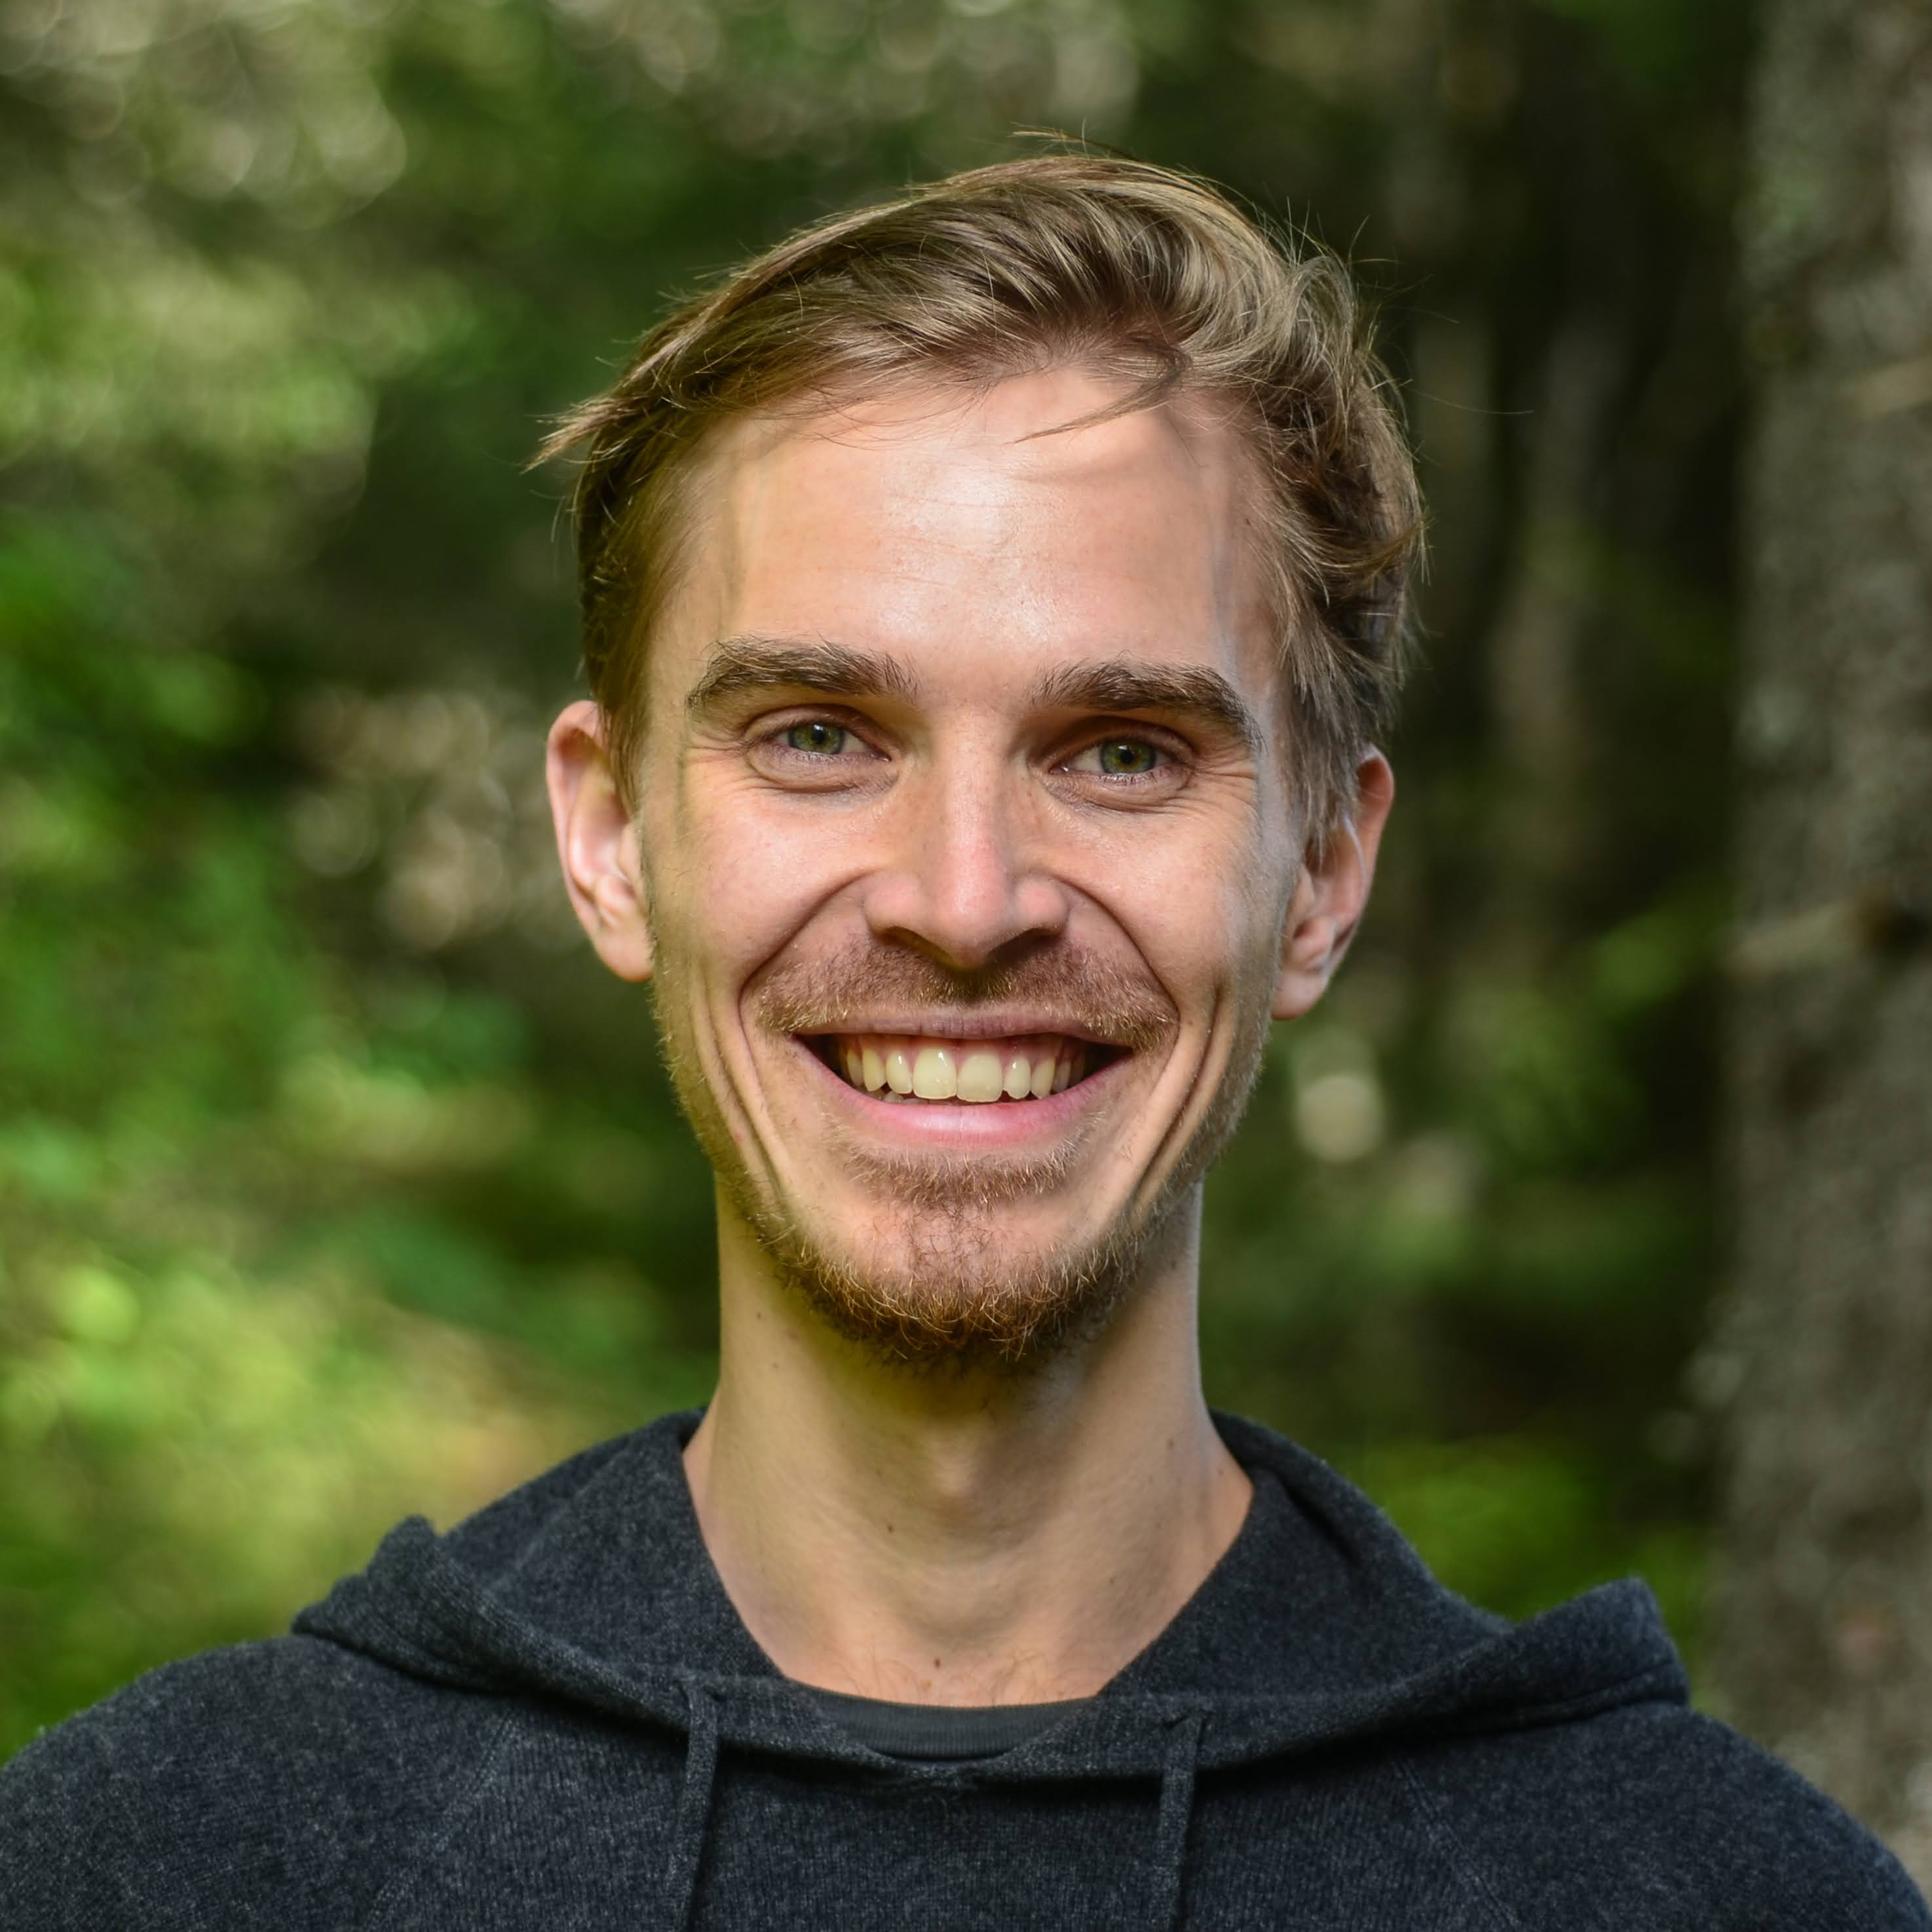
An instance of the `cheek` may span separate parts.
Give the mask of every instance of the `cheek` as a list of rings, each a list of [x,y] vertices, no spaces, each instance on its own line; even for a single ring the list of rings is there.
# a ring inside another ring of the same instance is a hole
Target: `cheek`
[[[743,800],[709,796],[702,785],[688,785],[654,825],[647,816],[646,841],[652,854],[653,904],[660,944],[676,950],[704,981],[733,991],[784,946],[838,880],[832,870],[838,842],[808,836],[805,826],[760,812]]]
[[[1279,950],[1285,896],[1280,854],[1259,837],[1178,843],[1172,851],[1135,853],[1132,865],[1118,868],[1116,884],[1108,896],[1110,908],[1184,1012],[1204,1012],[1231,990],[1239,998],[1252,993],[1258,982],[1272,985]]]

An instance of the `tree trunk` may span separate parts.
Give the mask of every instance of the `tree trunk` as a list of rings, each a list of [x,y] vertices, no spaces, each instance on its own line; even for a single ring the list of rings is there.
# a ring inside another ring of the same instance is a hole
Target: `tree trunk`
[[[1728,1305],[1704,1364],[1708,1391],[1724,1410],[1726,1482],[1712,1660],[1724,1713],[1803,1770],[1893,1842],[1922,1886],[1932,1881],[1932,10],[1924,0],[1768,0],[1758,59],[1744,250],[1746,316],[1756,404],[1745,493],[1746,604],[1739,723],[1741,937],[1734,950],[1728,1106],[1736,1192],[1736,1273]]]

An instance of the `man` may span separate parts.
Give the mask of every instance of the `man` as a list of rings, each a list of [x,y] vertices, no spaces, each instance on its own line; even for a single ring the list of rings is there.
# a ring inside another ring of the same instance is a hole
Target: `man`
[[[1442,1591],[1368,1502],[1289,1443],[1204,1408],[1194,1334],[1201,1183],[1252,1084],[1267,1027],[1318,1000],[1362,914],[1393,786],[1381,752],[1418,520],[1409,469],[1336,268],[1287,256],[1209,190],[1152,168],[1074,156],[980,170],[796,237],[659,327],[622,380],[555,439],[577,449],[590,700],[564,712],[549,746],[559,845],[572,899],[605,964],[654,991],[668,1060],[717,1178],[722,1352],[713,1402],[585,1454],[441,1537],[412,1521],[284,1638],[164,1670],[32,1746],[0,1781],[0,1921],[24,1928],[1088,1927],[1923,1928],[1932,1921],[1885,1852],[1790,1772],[1684,1707],[1682,1674],[1641,1586],[1612,1587],[1514,1630]]]

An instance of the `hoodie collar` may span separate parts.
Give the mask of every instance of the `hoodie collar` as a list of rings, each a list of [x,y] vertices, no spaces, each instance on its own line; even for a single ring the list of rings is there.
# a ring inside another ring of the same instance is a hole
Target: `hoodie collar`
[[[1649,1699],[1685,1700],[1684,1678],[1648,1590],[1637,1581],[1606,1586],[1516,1628],[1478,1610],[1440,1586],[1375,1505],[1313,1456],[1258,1425],[1217,1414],[1216,1427],[1254,1481],[1255,1500],[1234,1544],[1166,1629],[1100,1692],[1041,1736],[967,1772],[938,1766],[909,1774],[1000,1781],[1160,1773],[1172,1755],[1176,1726],[1189,1726],[1192,1759],[1204,1769],[1396,1733],[1520,1727]],[[345,1645],[418,1676],[467,1688],[548,1696],[685,1731],[699,1696],[722,1739],[736,1746],[880,1768],[888,1762],[829,1720],[775,1667],[739,1618],[703,1546],[681,1456],[699,1418],[695,1412],[668,1416],[632,1435],[587,1450],[440,1536],[418,1517],[390,1532],[370,1564],[296,1618],[298,1632]]]

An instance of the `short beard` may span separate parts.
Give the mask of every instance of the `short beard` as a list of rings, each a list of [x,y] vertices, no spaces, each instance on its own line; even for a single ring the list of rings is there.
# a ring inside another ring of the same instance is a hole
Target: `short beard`
[[[910,1238],[904,1264],[892,1273],[860,1270],[814,1241],[795,1220],[727,1180],[728,1192],[784,1280],[832,1330],[884,1363],[921,1370],[1037,1368],[1069,1347],[1096,1337],[1142,1275],[1148,1250],[1160,1230],[1117,1226],[1072,1252],[1048,1256],[1018,1270],[998,1266],[998,1229],[966,1215],[946,1216],[941,1234],[926,1227]]]
[[[681,1014],[675,968],[662,956],[656,1006],[661,1048],[680,1104],[730,1202],[786,1284],[835,1331],[886,1363],[914,1370],[1031,1370],[1100,1334],[1152,1264],[1166,1255],[1184,1220],[1180,1210],[1237,1126],[1259,1072],[1268,1019],[1266,1004],[1250,1000],[1239,1018],[1227,1068],[1209,1108],[1153,1202],[1138,1216],[1128,1208],[1101,1233],[1016,1268],[1001,1266],[994,1211],[1000,1204],[1050,1194],[1064,1184],[1078,1153],[1076,1142],[1047,1157],[939,1161],[846,1148],[848,1167],[878,1196],[920,1213],[897,1269],[862,1270],[814,1238],[787,1202],[766,1198],[754,1182],[694,1055],[666,1013]],[[1138,1052],[1169,1038],[1178,1017],[1160,990],[1111,964],[1054,950],[969,980],[913,952],[878,952],[782,971],[754,996],[760,1021],[776,1033],[836,1031],[842,1007],[872,1000],[916,1009],[1029,1000],[1068,1016],[1070,1026]]]

